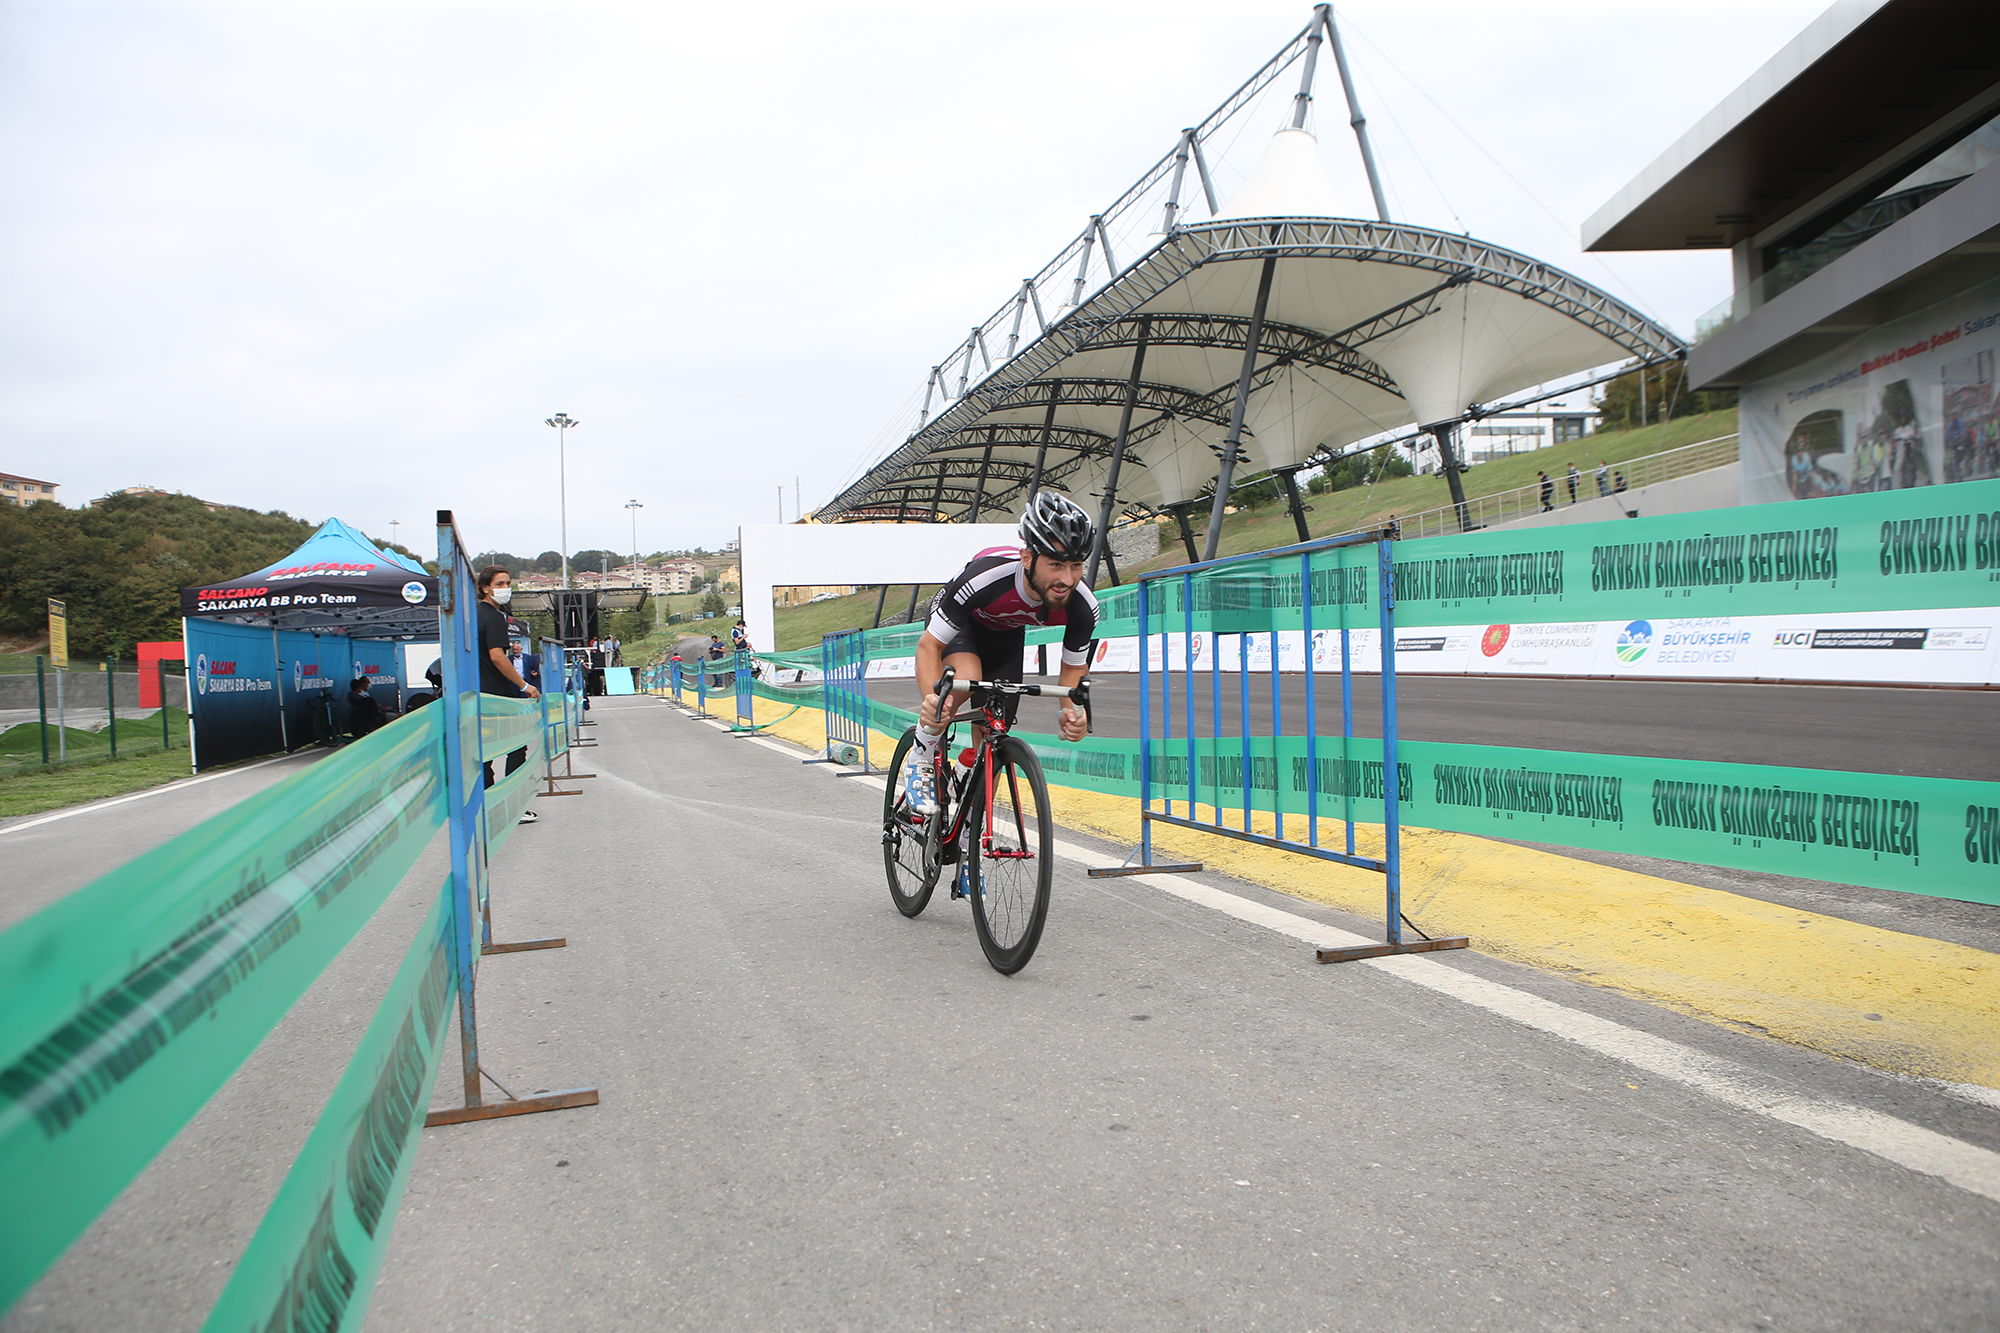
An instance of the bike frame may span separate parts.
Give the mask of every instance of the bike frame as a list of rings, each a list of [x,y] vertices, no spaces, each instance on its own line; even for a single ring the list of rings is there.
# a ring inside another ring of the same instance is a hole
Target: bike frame
[[[1088,679],[1073,687],[1049,687],[1011,682],[955,682],[948,666],[937,690],[941,702],[947,692],[987,689],[989,700],[981,707],[979,720],[970,724],[983,730],[971,770],[982,778],[982,833],[979,853],[993,859],[1032,859],[1020,803],[1017,777],[1009,770],[1010,793],[1016,813],[1020,846],[1017,851],[995,854],[992,849],[993,833],[992,814],[997,741],[1009,733],[1009,723],[997,701],[1007,696],[1052,696],[1070,699],[1082,706],[1088,703]],[[949,759],[952,748],[951,726],[947,727],[937,746],[935,779],[940,793],[949,790],[948,781],[957,764]],[[967,815],[966,803],[961,801],[939,843],[948,848],[962,836]],[[1038,811],[1038,818],[1049,818],[1048,811]],[[966,874],[962,860],[959,875]]]

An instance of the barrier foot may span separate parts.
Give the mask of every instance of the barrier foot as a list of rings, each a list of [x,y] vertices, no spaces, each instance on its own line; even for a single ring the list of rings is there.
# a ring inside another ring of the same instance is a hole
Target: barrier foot
[[[425,1128],[599,1104],[598,1089],[591,1087],[567,1090],[528,1098],[430,1112],[425,1119]]]
[[[1086,876],[1094,878],[1100,878],[1162,873],[1198,873],[1204,870],[1204,864],[1200,862],[1186,863],[1165,863],[1086,868]]]
[[[1380,957],[1469,947],[1468,937],[1442,937],[1435,939],[1403,943],[1316,949],[1316,960],[1321,963],[1336,963]]]
[[[485,944],[481,950],[482,955],[486,955],[567,947],[566,937],[552,937],[543,939],[506,943]]]

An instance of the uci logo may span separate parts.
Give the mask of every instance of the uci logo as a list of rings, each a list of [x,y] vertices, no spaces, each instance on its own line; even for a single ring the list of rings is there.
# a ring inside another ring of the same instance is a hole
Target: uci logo
[[[1813,631],[1809,629],[1784,629],[1774,632],[1772,644],[1774,648],[1808,648],[1812,646]]]
[[[196,688],[199,695],[205,696],[208,685],[210,673],[209,664],[205,654],[197,656],[196,665]]]

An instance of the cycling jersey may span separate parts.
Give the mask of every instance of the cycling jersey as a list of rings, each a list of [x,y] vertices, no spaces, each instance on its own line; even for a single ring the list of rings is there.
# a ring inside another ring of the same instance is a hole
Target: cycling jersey
[[[1097,602],[1089,589],[1079,583],[1061,605],[1036,599],[1029,585],[1025,564],[1018,548],[999,547],[980,552],[937,596],[925,630],[949,646],[959,639],[996,641],[995,648],[1014,646],[1014,662],[1019,663],[1019,645],[1029,627],[1063,625],[1062,664],[1070,666],[1089,665],[1098,618]]]

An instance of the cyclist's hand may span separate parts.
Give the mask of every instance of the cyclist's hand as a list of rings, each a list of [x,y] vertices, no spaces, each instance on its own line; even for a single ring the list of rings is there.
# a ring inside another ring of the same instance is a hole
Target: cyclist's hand
[[[1074,707],[1066,702],[1060,709],[1058,716],[1060,733],[1065,741],[1079,742],[1087,732],[1087,717],[1083,710]]]
[[[934,730],[940,726],[941,720],[939,716],[939,699],[935,693],[927,693],[922,696],[919,712],[920,724],[926,728]]]

